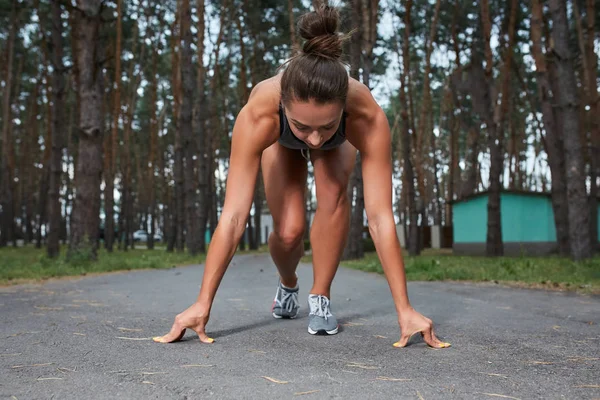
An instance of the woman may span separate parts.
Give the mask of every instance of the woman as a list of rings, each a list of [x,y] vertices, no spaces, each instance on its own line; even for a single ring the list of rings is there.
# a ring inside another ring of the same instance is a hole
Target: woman
[[[428,345],[439,348],[450,346],[435,337],[432,321],[413,310],[408,299],[403,261],[392,210],[392,188],[391,139],[388,121],[384,113],[374,100],[368,88],[350,77],[341,61],[343,39],[337,33],[339,15],[333,7],[323,7],[316,11],[303,15],[298,23],[299,34],[306,40],[302,53],[290,60],[282,74],[263,81],[254,88],[247,104],[240,112],[233,130],[230,164],[224,207],[208,251],[200,293],[195,303],[176,317],[169,334],[153,339],[164,344],[182,339],[186,328],[193,329],[204,343],[214,342],[205,332],[213,300],[221,280],[243,234],[251,205],[257,174],[261,164],[267,201],[275,227],[268,240],[269,250],[280,276],[272,311],[274,318],[295,318],[298,311],[298,283],[295,271],[303,252],[303,234],[305,229],[304,198],[308,158],[313,163],[316,182],[317,208],[310,234],[313,261],[314,281],[309,297],[309,334],[335,334],[338,330],[337,320],[330,311],[330,287],[338,266],[348,232],[350,205],[346,190],[358,150],[361,154],[365,204],[370,233],[373,239],[392,293],[399,318],[402,338],[393,346],[404,347],[413,334],[420,332]]]

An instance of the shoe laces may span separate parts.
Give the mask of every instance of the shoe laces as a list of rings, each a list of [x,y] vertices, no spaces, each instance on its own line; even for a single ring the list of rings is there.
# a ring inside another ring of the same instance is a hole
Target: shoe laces
[[[277,300],[279,306],[284,310],[291,313],[299,306],[298,295],[298,291],[289,291],[282,287],[280,287],[281,293],[281,300]]]
[[[325,296],[321,295],[310,295],[309,298],[310,310],[310,314],[325,318],[326,321],[332,314],[330,310],[330,303],[329,299]]]

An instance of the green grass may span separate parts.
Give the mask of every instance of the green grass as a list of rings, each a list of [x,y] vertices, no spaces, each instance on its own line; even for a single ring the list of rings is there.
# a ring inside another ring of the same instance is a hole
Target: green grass
[[[9,247],[0,249],[0,285],[14,284],[53,278],[122,271],[141,269],[163,269],[172,267],[202,263],[205,257],[204,253],[193,257],[186,252],[180,253],[174,252],[170,253],[166,252],[166,246],[156,246],[154,250],[138,249],[130,250],[126,252],[117,250],[109,253],[103,249],[99,249],[98,258],[96,262],[79,259],[70,261],[66,260],[66,246],[62,246],[60,258],[52,259],[47,257],[45,248],[37,249],[32,246],[15,248]],[[255,254],[267,251],[265,245],[254,251],[239,251],[238,254]]]
[[[455,256],[446,251],[426,251],[421,255],[416,257],[404,256],[407,279],[413,281],[460,281],[493,282],[524,287],[534,287],[558,289],[600,294],[600,257],[577,263],[565,258],[557,257],[502,257],[496,258],[461,256]],[[373,272],[383,274],[383,270],[376,253],[367,253],[364,259],[341,262],[344,266],[369,272]]]
[[[0,249],[0,284],[4,285],[14,283],[20,283],[28,281],[36,281],[51,278],[82,275],[126,270],[168,268],[175,266],[193,264],[202,262],[203,255],[192,257],[186,253],[168,253],[163,249],[156,249],[152,251],[137,249],[125,252],[121,251],[107,252],[103,249],[99,251],[97,262],[84,261],[70,262],[65,259],[66,248],[62,248],[60,257],[56,259],[51,259],[46,256],[45,249],[36,249],[30,246],[21,248],[6,248]]]

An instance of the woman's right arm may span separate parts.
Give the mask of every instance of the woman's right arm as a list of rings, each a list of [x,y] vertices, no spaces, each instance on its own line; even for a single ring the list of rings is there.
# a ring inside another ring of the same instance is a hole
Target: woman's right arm
[[[208,321],[213,301],[220,283],[244,232],[252,201],[257,176],[263,151],[277,140],[277,120],[273,117],[277,114],[268,111],[273,107],[265,106],[266,102],[256,98],[240,111],[233,130],[229,172],[227,180],[224,207],[216,229],[209,245],[200,292],[195,303],[183,312],[177,315],[170,331],[167,335],[153,338],[155,342],[168,343],[180,340],[188,328],[194,330],[202,342],[209,343],[214,341],[205,334],[205,327]]]
[[[253,198],[256,181],[261,159],[262,151],[276,140],[273,135],[277,128],[275,120],[271,116],[264,117],[253,115],[251,108],[245,107],[240,113],[237,119],[233,130],[230,163],[226,187],[224,206],[217,226],[209,246],[201,288],[197,301],[208,305],[212,303],[221,280],[235,252],[241,238],[245,230],[246,224]]]

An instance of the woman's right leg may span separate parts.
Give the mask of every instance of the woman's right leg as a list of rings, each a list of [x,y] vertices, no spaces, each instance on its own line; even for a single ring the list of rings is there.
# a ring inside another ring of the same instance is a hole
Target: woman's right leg
[[[262,157],[262,171],[267,203],[273,219],[274,230],[270,234],[268,240],[270,254],[278,270],[283,285],[293,289],[297,285],[296,268],[304,252],[303,241],[305,226],[305,193],[307,174],[307,162],[299,151],[286,148],[276,142],[264,151]]]

